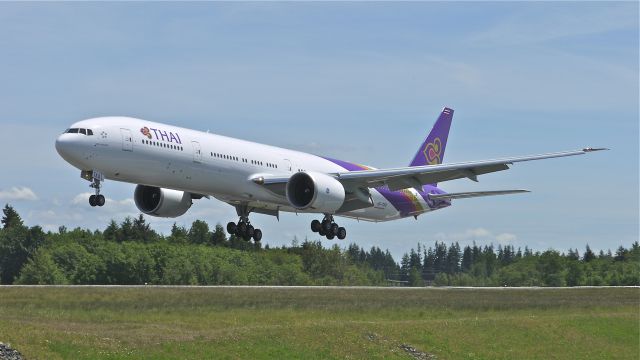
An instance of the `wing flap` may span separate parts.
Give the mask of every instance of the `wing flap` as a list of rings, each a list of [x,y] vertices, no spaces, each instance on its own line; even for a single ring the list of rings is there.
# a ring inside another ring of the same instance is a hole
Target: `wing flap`
[[[493,165],[490,165],[474,167],[446,170],[416,175],[412,177],[416,179],[423,185],[426,184],[431,184],[465,178],[468,178],[477,182],[477,176],[485,174],[509,169],[509,166],[505,164],[497,164]],[[405,175],[399,175],[385,180],[391,191],[395,191],[416,186],[407,186],[407,182],[404,181]]]
[[[469,198],[490,196],[505,195],[522,193],[526,193],[531,192],[527,190],[520,189],[516,190],[507,190],[491,191],[469,192],[452,193],[444,194],[430,194],[429,197],[434,200],[445,200],[464,199]]]

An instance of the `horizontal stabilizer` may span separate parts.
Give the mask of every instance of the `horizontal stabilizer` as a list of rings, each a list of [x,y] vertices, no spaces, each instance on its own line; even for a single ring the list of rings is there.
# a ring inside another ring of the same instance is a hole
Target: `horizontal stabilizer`
[[[526,190],[501,190],[499,191],[491,191],[469,192],[454,193],[440,194],[430,194],[429,197],[434,200],[446,200],[459,199],[479,197],[489,196],[504,195],[522,193],[526,193],[530,191]]]

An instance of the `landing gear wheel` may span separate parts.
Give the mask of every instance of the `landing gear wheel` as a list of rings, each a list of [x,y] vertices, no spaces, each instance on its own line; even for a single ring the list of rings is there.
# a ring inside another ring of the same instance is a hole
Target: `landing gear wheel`
[[[326,234],[326,238],[329,240],[333,240],[335,237],[336,236],[332,233],[331,233],[327,235]]]
[[[340,240],[344,240],[346,237],[346,229],[343,227],[339,227],[337,233],[337,238]]]
[[[229,222],[226,227],[227,231],[230,235],[235,235],[236,233],[237,225],[233,222]]]
[[[313,220],[311,223],[311,230],[314,232],[319,232],[322,226],[321,222],[318,220]]]
[[[246,229],[247,240],[251,239],[253,236],[255,232],[255,230],[253,226],[252,225],[248,225]]]
[[[105,202],[106,202],[105,197],[102,195],[96,195],[95,200],[96,205],[100,207],[104,206]]]
[[[239,222],[236,229],[236,235],[239,237],[244,237],[244,236],[246,233],[247,225],[243,222]]]
[[[331,226],[331,229],[330,234],[337,236],[339,228],[339,226],[335,223],[334,222]]]
[[[253,233],[253,238],[255,242],[260,242],[262,238],[262,231],[259,229],[255,229]]]
[[[332,225],[331,221],[328,221],[326,220],[322,222],[322,230],[327,234],[331,233]]]
[[[321,228],[318,232],[320,236],[325,236],[326,234],[323,228]]]
[[[90,195],[89,199],[89,203],[91,207],[93,207],[97,206],[96,197],[96,195]]]

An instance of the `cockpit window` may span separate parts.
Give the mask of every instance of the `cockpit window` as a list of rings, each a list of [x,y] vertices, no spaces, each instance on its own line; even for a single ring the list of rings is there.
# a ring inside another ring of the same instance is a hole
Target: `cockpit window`
[[[93,131],[91,129],[77,128],[70,128],[65,131],[65,133],[79,133],[85,135],[91,136],[93,135]]]

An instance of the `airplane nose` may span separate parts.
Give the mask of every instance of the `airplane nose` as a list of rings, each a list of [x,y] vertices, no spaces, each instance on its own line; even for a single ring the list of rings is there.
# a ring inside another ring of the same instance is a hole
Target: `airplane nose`
[[[68,156],[69,148],[69,140],[67,136],[64,136],[67,134],[63,134],[59,136],[58,136],[55,142],[55,146],[56,150],[59,154],[59,155],[63,157]]]
[[[65,133],[60,135],[56,140],[55,145],[56,150],[60,156],[68,162],[72,162],[77,156],[78,150],[79,145],[75,136],[75,134],[69,134]]]

